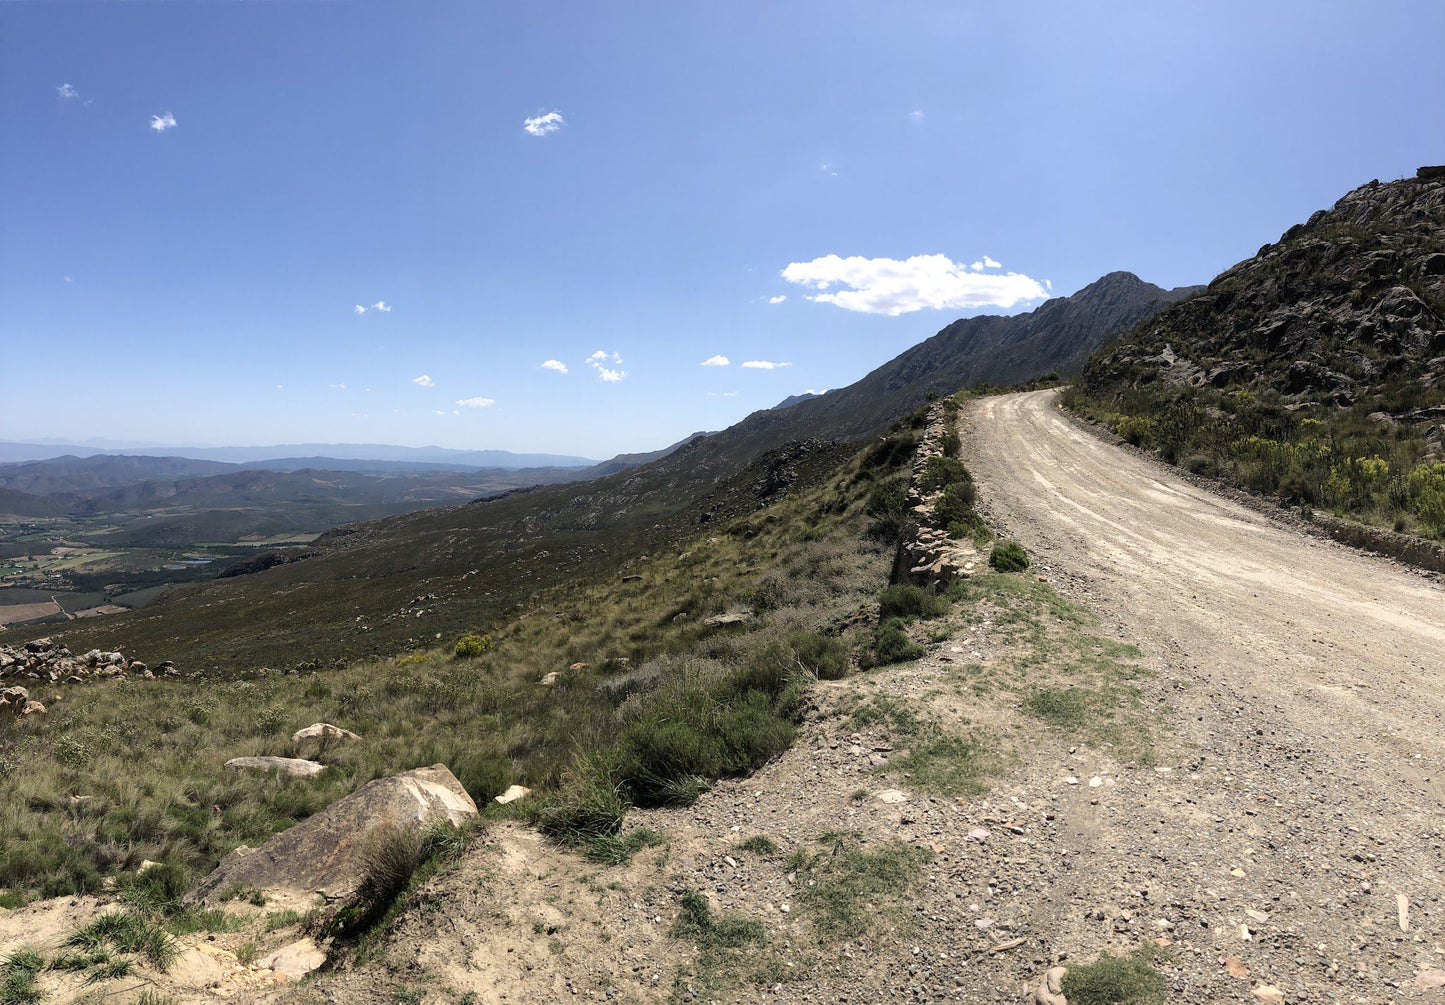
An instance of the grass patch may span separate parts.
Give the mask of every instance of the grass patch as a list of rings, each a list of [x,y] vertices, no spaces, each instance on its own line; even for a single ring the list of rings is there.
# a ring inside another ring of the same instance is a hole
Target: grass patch
[[[179,953],[178,946],[169,932],[157,921],[132,912],[107,912],[74,932],[67,941],[67,945],[91,953],[97,953],[109,949],[140,957],[155,969],[163,971],[169,968]]]
[[[825,848],[806,857],[799,867],[799,900],[810,909],[815,929],[822,941],[852,938],[868,933],[879,919],[889,915],[889,907],[906,896],[931,856],[929,852],[895,840],[866,849],[855,834],[824,835]]]
[[[765,835],[755,835],[739,843],[737,847],[744,851],[766,857],[775,855],[778,849],[776,843]]]
[[[670,931],[672,937],[696,942],[705,949],[720,948],[737,948],[764,940],[764,931],[761,922],[736,914],[714,917],[706,897],[694,891],[684,891],[679,898],[680,906],[679,914]]]
[[[1095,963],[1084,966],[1070,966],[1063,979],[1063,991],[1070,1005],[1163,1005],[1167,998],[1167,982],[1153,965],[1156,954],[1142,947],[1127,956],[1115,957],[1106,953]]]
[[[46,966],[46,959],[34,949],[19,949],[0,962],[0,1005],[31,1005],[42,1000],[42,993],[38,986],[38,975]]]

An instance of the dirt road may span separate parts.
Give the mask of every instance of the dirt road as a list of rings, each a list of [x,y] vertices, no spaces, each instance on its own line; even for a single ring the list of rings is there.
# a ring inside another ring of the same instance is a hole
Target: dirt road
[[[1240,875],[1218,873],[1216,885],[1244,887],[1275,917],[1250,936],[1228,931],[1214,949],[1277,947],[1263,965],[1266,978],[1294,986],[1289,998],[1396,1001],[1426,993],[1418,973],[1445,966],[1445,851],[1445,589],[1389,562],[1278,526],[1259,513],[1196,487],[1168,469],[1098,439],[1059,410],[1051,391],[979,399],[968,416],[965,453],[990,517],[1019,539],[1057,584],[1142,648],[1174,690],[1174,730],[1183,756],[1219,772],[1165,806],[1119,807],[1113,830],[1149,829],[1156,840],[1136,842],[1136,850],[1174,860],[1218,850],[1239,861]],[[1170,867],[1149,870],[1158,884],[1187,882]],[[1179,799],[1205,812],[1181,813]]]

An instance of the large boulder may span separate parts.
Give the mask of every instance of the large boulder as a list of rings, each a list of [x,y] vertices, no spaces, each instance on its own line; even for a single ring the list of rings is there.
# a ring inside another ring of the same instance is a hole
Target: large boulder
[[[374,837],[386,830],[447,824],[457,826],[477,815],[477,806],[461,784],[444,765],[438,764],[373,781],[311,817],[270,839],[258,849],[237,848],[187,896],[190,901],[202,900],[235,887],[321,895],[329,900],[343,900],[354,895],[365,877],[365,855]]]

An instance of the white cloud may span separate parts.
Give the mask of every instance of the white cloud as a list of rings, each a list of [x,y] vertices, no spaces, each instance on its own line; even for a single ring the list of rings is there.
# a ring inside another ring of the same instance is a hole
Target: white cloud
[[[707,392],[707,397],[714,397],[729,398],[736,397],[738,393],[737,391],[732,391],[728,392]]]
[[[374,310],[385,313],[390,313],[394,309],[383,300],[382,300],[370,305]]]
[[[174,114],[167,112],[160,115],[152,115],[149,125],[151,129],[158,132],[163,132],[176,127],[178,124]]]
[[[434,387],[435,383],[431,377],[427,374],[423,374],[412,379],[411,382],[419,386],[427,388]]]
[[[354,305],[353,312],[358,315],[364,315],[367,311],[368,308],[362,305]]]
[[[818,303],[830,303],[851,311],[895,316],[923,309],[968,308],[995,306],[1007,309],[1026,301],[1046,299],[1048,295],[1039,281],[1019,273],[989,274],[972,271],[942,254],[915,256],[905,259],[824,256],[811,261],[791,263],[780,273],[785,280],[820,292],[806,298]],[[999,264],[985,256],[982,262],[998,268]],[[847,288],[829,292],[834,285]]]
[[[981,260],[974,262],[968,267],[974,271],[981,271],[985,269],[996,269],[1001,267],[1002,264],[985,254]]]
[[[559,360],[553,359],[549,359],[540,364],[540,368],[551,370],[566,375],[569,371],[567,366]]]
[[[922,110],[916,109],[909,112],[908,115],[909,120],[915,122],[922,122],[925,118],[925,114]]]
[[[768,303],[774,305],[782,303],[788,299],[786,295],[776,295],[769,298]]]
[[[75,99],[79,97],[79,93],[73,86],[68,83],[64,83],[57,88],[58,97],[63,100]]]
[[[742,368],[768,370],[772,370],[792,366],[791,362],[780,362],[760,360],[744,361],[741,365]]]
[[[461,414],[458,409],[449,410],[433,409],[433,414],[440,416],[457,416]]]
[[[330,389],[342,390],[346,390],[348,386],[344,383],[334,383],[329,385]]]
[[[455,401],[456,406],[473,409],[490,407],[495,404],[495,400],[490,398],[482,397],[471,397]]]
[[[548,135],[557,131],[566,123],[563,117],[558,111],[554,110],[539,116],[524,119],[524,129],[530,135],[539,137]]]
[[[730,365],[730,361],[728,357],[719,354],[714,355],[703,361],[698,365],[709,367],[726,367]]]
[[[835,167],[832,163],[823,163],[819,165],[818,171],[832,177],[837,177],[838,173]]]
[[[62,278],[66,284],[71,284],[74,282],[74,278],[70,275],[66,275]]]
[[[622,359],[619,353],[602,350],[597,350],[587,360],[589,366],[593,367],[598,373],[599,380],[608,383],[617,383],[622,381],[628,374],[621,369]],[[605,365],[609,362],[615,365],[610,367]]]

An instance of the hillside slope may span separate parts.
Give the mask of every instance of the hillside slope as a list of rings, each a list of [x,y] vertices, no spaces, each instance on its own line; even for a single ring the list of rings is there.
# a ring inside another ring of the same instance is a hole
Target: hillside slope
[[[757,412],[721,433],[692,439],[654,462],[588,482],[524,489],[470,505],[429,510],[337,529],[314,542],[305,560],[172,593],[155,604],[97,625],[72,624],[53,633],[79,651],[100,645],[133,650],[142,659],[235,669],[266,663],[282,666],[312,659],[345,660],[392,653],[471,626],[485,626],[536,591],[566,581],[586,582],[615,573],[624,561],[650,550],[665,548],[703,526],[743,514],[776,498],[816,466],[834,463],[845,445],[875,436],[934,394],[950,394],[962,384],[1005,381],[1036,375],[1023,369],[1035,358],[1042,373],[1059,365],[1056,353],[1084,351],[1148,316],[1183,291],[1165,292],[1126,273],[1113,273],[1075,294],[1016,317],[981,317],[958,322],[850,386],[788,407]]]
[[[1069,404],[1108,423],[1120,434],[1200,473],[1222,476],[1250,489],[1411,531],[1445,535],[1445,467],[1430,466],[1445,457],[1441,423],[1445,414],[1445,178],[1424,168],[1418,178],[1361,186],[1213,280],[1206,291],[1162,313],[1091,359]]]

